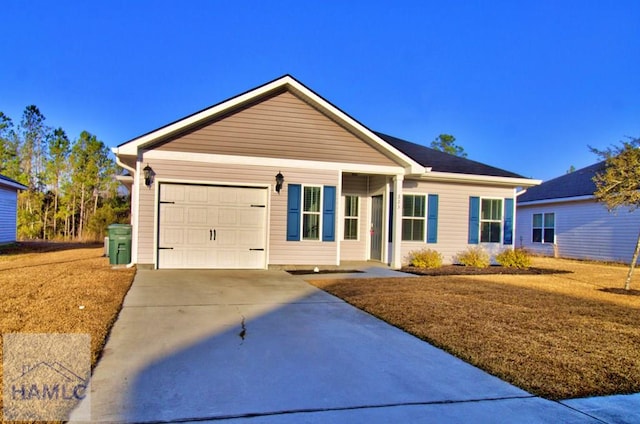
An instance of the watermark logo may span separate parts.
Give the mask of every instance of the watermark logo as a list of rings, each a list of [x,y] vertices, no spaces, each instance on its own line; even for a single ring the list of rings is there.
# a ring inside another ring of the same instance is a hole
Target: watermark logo
[[[73,409],[77,408],[73,416],[82,421],[90,421],[90,394],[89,381],[91,369],[90,338],[89,334],[29,334],[15,333],[3,335],[3,409],[4,419],[8,421],[35,421],[66,420]]]

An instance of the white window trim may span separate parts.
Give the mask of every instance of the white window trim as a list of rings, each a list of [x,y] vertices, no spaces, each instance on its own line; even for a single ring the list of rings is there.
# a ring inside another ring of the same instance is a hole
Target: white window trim
[[[322,242],[323,219],[324,191],[322,185],[301,184],[301,205],[300,228],[300,241],[305,242]],[[305,188],[315,188],[320,188],[319,208],[319,212],[308,212],[304,210],[305,208],[304,202],[305,198],[304,194],[305,192]],[[319,215],[318,234],[318,239],[304,239],[304,214],[315,215]]]
[[[423,227],[423,236],[421,240],[404,240],[402,237],[403,232],[401,226],[400,231],[400,238],[402,243],[426,243],[427,233],[428,202],[428,193],[406,193],[406,192],[402,194],[401,213],[402,226],[404,222],[404,219],[421,220],[424,222]],[[424,198],[424,216],[420,217],[404,216],[404,196],[419,196]]]
[[[479,231],[478,238],[479,244],[494,245],[503,244],[504,238],[504,229],[505,207],[505,198],[499,197],[480,197],[479,225]],[[501,216],[500,220],[490,220],[482,219],[482,204],[484,200],[501,200]],[[482,226],[483,222],[500,222],[500,236],[498,242],[482,242]]]
[[[347,202],[347,197],[357,197],[357,202],[358,214],[355,216],[347,216],[346,212],[344,207],[342,208],[344,215],[342,218],[343,222],[342,235],[342,241],[353,242],[360,241],[361,231],[360,227],[361,219],[360,214],[361,216],[361,208],[362,196],[355,194],[343,194],[344,201],[344,206],[346,206]],[[354,239],[346,239],[345,237],[346,227],[345,223],[347,219],[355,219],[357,223],[356,227],[357,231],[357,237]]]
[[[532,224],[531,239],[531,243],[540,244],[556,244],[556,211],[552,212],[538,212],[532,214]],[[553,241],[551,242],[545,242],[544,231],[548,228],[553,228],[554,232]],[[545,227],[545,215],[551,215],[552,213],[554,216],[554,223],[553,227]],[[538,229],[542,230],[541,237],[542,241],[538,242],[533,240],[533,230]],[[533,220],[535,215],[542,215],[542,223],[541,227],[535,227],[533,224]]]

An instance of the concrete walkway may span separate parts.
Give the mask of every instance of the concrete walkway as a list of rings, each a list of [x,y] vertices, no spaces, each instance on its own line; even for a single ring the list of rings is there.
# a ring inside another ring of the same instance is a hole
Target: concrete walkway
[[[389,422],[460,423],[489,423],[498,422],[547,423],[624,422],[624,418],[609,422],[606,414],[579,403],[558,403],[535,397],[369,315],[283,271],[151,271],[139,270],[92,379],[90,404],[92,421],[129,422],[208,422],[222,419],[234,423],[385,423]],[[631,422],[637,422],[639,409],[635,409]]]

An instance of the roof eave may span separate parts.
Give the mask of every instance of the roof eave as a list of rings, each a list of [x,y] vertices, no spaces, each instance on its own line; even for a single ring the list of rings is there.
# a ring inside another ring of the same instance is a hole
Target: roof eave
[[[137,155],[138,151],[187,128],[197,125],[229,111],[283,89],[290,90],[325,112],[338,122],[349,130],[368,140],[384,153],[391,157],[405,168],[405,172],[411,174],[420,174],[425,172],[425,168],[411,158],[392,146],[356,120],[289,75],[286,75],[271,82],[227,100],[168,125],[124,143],[113,149],[114,155]]]
[[[535,186],[541,184],[542,180],[536,180],[527,178],[507,177],[494,176],[471,174],[464,174],[444,172],[435,171],[431,171],[420,176],[420,179],[431,181],[438,181],[455,182],[468,183],[472,182],[504,186],[513,187],[523,187],[523,188]]]
[[[580,196],[576,196],[559,198],[541,199],[539,200],[525,201],[519,201],[517,206],[530,206],[550,204],[556,203],[575,202],[590,200],[595,200],[595,196],[591,195],[584,195]]]
[[[0,179],[0,186],[4,186],[10,188],[23,191],[28,189],[29,188],[17,182],[9,181],[4,179]]]

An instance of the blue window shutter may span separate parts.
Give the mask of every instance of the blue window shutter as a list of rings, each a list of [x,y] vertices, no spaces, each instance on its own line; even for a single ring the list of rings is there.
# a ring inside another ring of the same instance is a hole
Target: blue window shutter
[[[324,186],[323,197],[323,209],[322,232],[322,241],[335,241],[335,220],[336,198],[336,186]]]
[[[430,194],[428,197],[427,227],[427,243],[437,243],[438,219],[438,205],[439,199],[438,195]]]
[[[301,202],[301,185],[297,184],[288,184],[287,215],[287,241],[299,241],[300,239]]]
[[[504,245],[513,245],[513,227],[514,205],[514,199],[510,198],[506,198],[505,201],[504,227],[504,239],[503,241]]]
[[[468,244],[479,244],[480,210],[480,198],[471,196],[469,200],[469,223]]]

